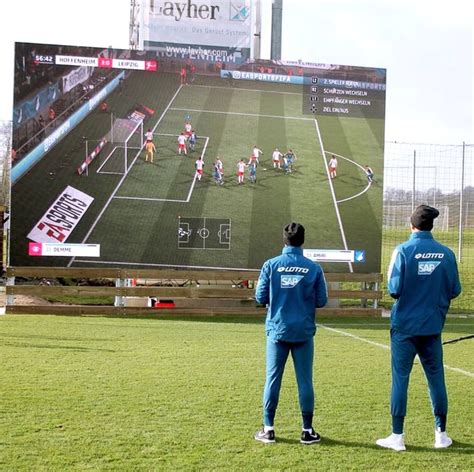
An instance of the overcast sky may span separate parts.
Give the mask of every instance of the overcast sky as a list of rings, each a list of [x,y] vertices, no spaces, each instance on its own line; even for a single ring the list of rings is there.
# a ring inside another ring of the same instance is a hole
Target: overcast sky
[[[473,25],[474,9],[467,0],[410,0],[284,0],[283,12],[282,59],[387,68],[386,140],[433,143],[473,143]],[[13,81],[13,50],[15,41],[123,48],[128,48],[130,0],[24,0],[2,2],[0,9],[4,21],[0,30],[0,120],[11,120]],[[263,0],[263,57],[269,57],[269,29],[271,14],[271,0]]]

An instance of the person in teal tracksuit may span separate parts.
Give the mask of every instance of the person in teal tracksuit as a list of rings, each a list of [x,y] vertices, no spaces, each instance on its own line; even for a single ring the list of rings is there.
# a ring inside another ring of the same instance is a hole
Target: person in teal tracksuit
[[[266,347],[266,379],[263,398],[264,427],[254,435],[256,440],[266,443],[275,442],[274,419],[278,403],[282,378],[288,355],[292,355],[298,387],[300,405],[303,421],[303,429],[300,442],[304,444],[312,444],[320,441],[320,435],[313,430],[314,393],[312,376],[313,372],[314,343],[313,339],[316,331],[315,314],[316,307],[323,307],[327,301],[327,288],[323,272],[320,265],[303,256],[302,246],[304,242],[305,231],[303,225],[296,223],[290,223],[284,227],[283,236],[285,245],[282,255],[266,261],[262,267],[256,290],[256,301],[261,304],[268,304],[268,308],[265,326],[267,338]]]
[[[434,220],[439,214],[438,210],[426,205],[419,205],[411,216],[411,238],[394,249],[388,272],[388,291],[395,300],[391,314],[391,327],[392,387],[391,398],[392,434],[386,438],[377,440],[377,445],[399,451],[405,450],[403,429],[407,406],[407,395],[409,379],[415,356],[418,355],[427,379],[435,418],[435,448],[447,448],[453,443],[446,432],[446,422],[448,403],[444,376],[443,357],[441,336],[450,302],[461,293],[461,288],[455,255],[450,249],[435,240],[431,232]]]

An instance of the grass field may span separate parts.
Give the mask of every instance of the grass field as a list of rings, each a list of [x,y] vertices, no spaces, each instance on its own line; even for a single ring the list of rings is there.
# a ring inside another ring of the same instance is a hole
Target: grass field
[[[108,98],[109,108],[118,117],[123,117],[137,102],[157,110],[144,128],[154,128],[158,153],[153,164],[143,162],[144,152],[137,156],[130,154],[128,173],[123,175],[96,173],[108,155],[105,151],[92,166],[88,177],[77,177],[75,170],[84,158],[84,136],[92,142],[101,138],[110,128],[110,115],[95,111],[49,153],[43,160],[13,187],[11,265],[109,265],[199,267],[259,268],[264,260],[281,250],[281,227],[292,219],[302,221],[308,229],[306,248],[329,249],[366,249],[367,264],[353,267],[357,271],[378,271],[380,266],[383,149],[384,121],[375,119],[323,117],[316,120],[302,113],[302,95],[299,87],[248,82],[232,87],[215,78],[202,78],[201,83],[181,88],[173,75],[133,73],[125,82],[123,94],[115,93]],[[96,198],[67,242],[101,243],[101,258],[93,261],[38,258],[32,261],[26,254],[27,234],[59,194],[68,184]],[[230,247],[181,247],[178,240],[178,217],[206,218],[208,223],[228,221],[231,227]],[[257,184],[251,184],[247,177],[244,185],[236,185],[236,165],[241,157],[247,161],[254,143],[264,151],[257,174]],[[196,151],[186,158],[176,155],[176,135],[182,130],[188,114],[199,137]],[[271,166],[271,154],[276,146],[284,152],[292,147],[297,156],[294,173],[289,176]],[[212,162],[220,155],[224,164],[225,184],[221,187],[212,182]],[[102,168],[108,172],[123,171],[123,154],[118,149]],[[339,156],[338,179],[328,182],[326,164],[332,152]],[[202,153],[206,164],[203,182],[194,182],[194,161]],[[375,171],[378,181],[369,188],[361,166],[368,163]],[[348,271],[348,264],[324,264],[328,271]]]
[[[420,366],[415,364],[410,387],[406,433],[407,453],[377,449],[374,440],[389,433],[390,358],[388,349],[388,321],[381,319],[321,319],[316,339],[315,383],[317,398],[315,426],[324,439],[319,445],[303,446],[299,444],[300,421],[294,377],[291,364],[287,366],[276,420],[277,444],[266,446],[252,439],[261,422],[261,402],[264,378],[264,320],[238,317],[189,319],[185,318],[79,318],[44,316],[1,316],[0,321],[0,353],[2,364],[0,431],[0,469],[8,470],[372,470],[472,470],[474,409],[472,390],[474,370],[474,343],[469,340],[445,346],[446,375],[450,402],[448,430],[455,443],[447,450],[433,450],[433,423],[426,385]],[[474,318],[448,319],[444,335],[445,340],[473,333]]]

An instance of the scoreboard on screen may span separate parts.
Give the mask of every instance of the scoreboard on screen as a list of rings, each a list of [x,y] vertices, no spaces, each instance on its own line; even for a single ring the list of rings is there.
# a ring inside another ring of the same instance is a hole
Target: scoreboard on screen
[[[311,114],[317,116],[341,116],[350,117],[381,118],[385,118],[385,97],[386,87],[385,80],[381,81],[369,81],[334,78],[327,77],[320,75],[310,75],[305,76],[303,93],[303,110],[304,114]]]
[[[62,65],[69,66],[86,66],[110,69],[120,69],[143,70],[152,72],[157,70],[157,61],[153,60],[142,60],[99,57],[70,56],[64,55],[47,55],[35,54],[35,63],[40,64]]]

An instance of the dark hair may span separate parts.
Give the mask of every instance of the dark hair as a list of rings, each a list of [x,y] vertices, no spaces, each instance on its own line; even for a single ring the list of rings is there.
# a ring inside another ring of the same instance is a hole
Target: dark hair
[[[298,247],[304,244],[305,236],[305,231],[304,227],[300,224],[295,222],[291,222],[284,227],[283,232],[283,240],[286,245],[291,246]]]

